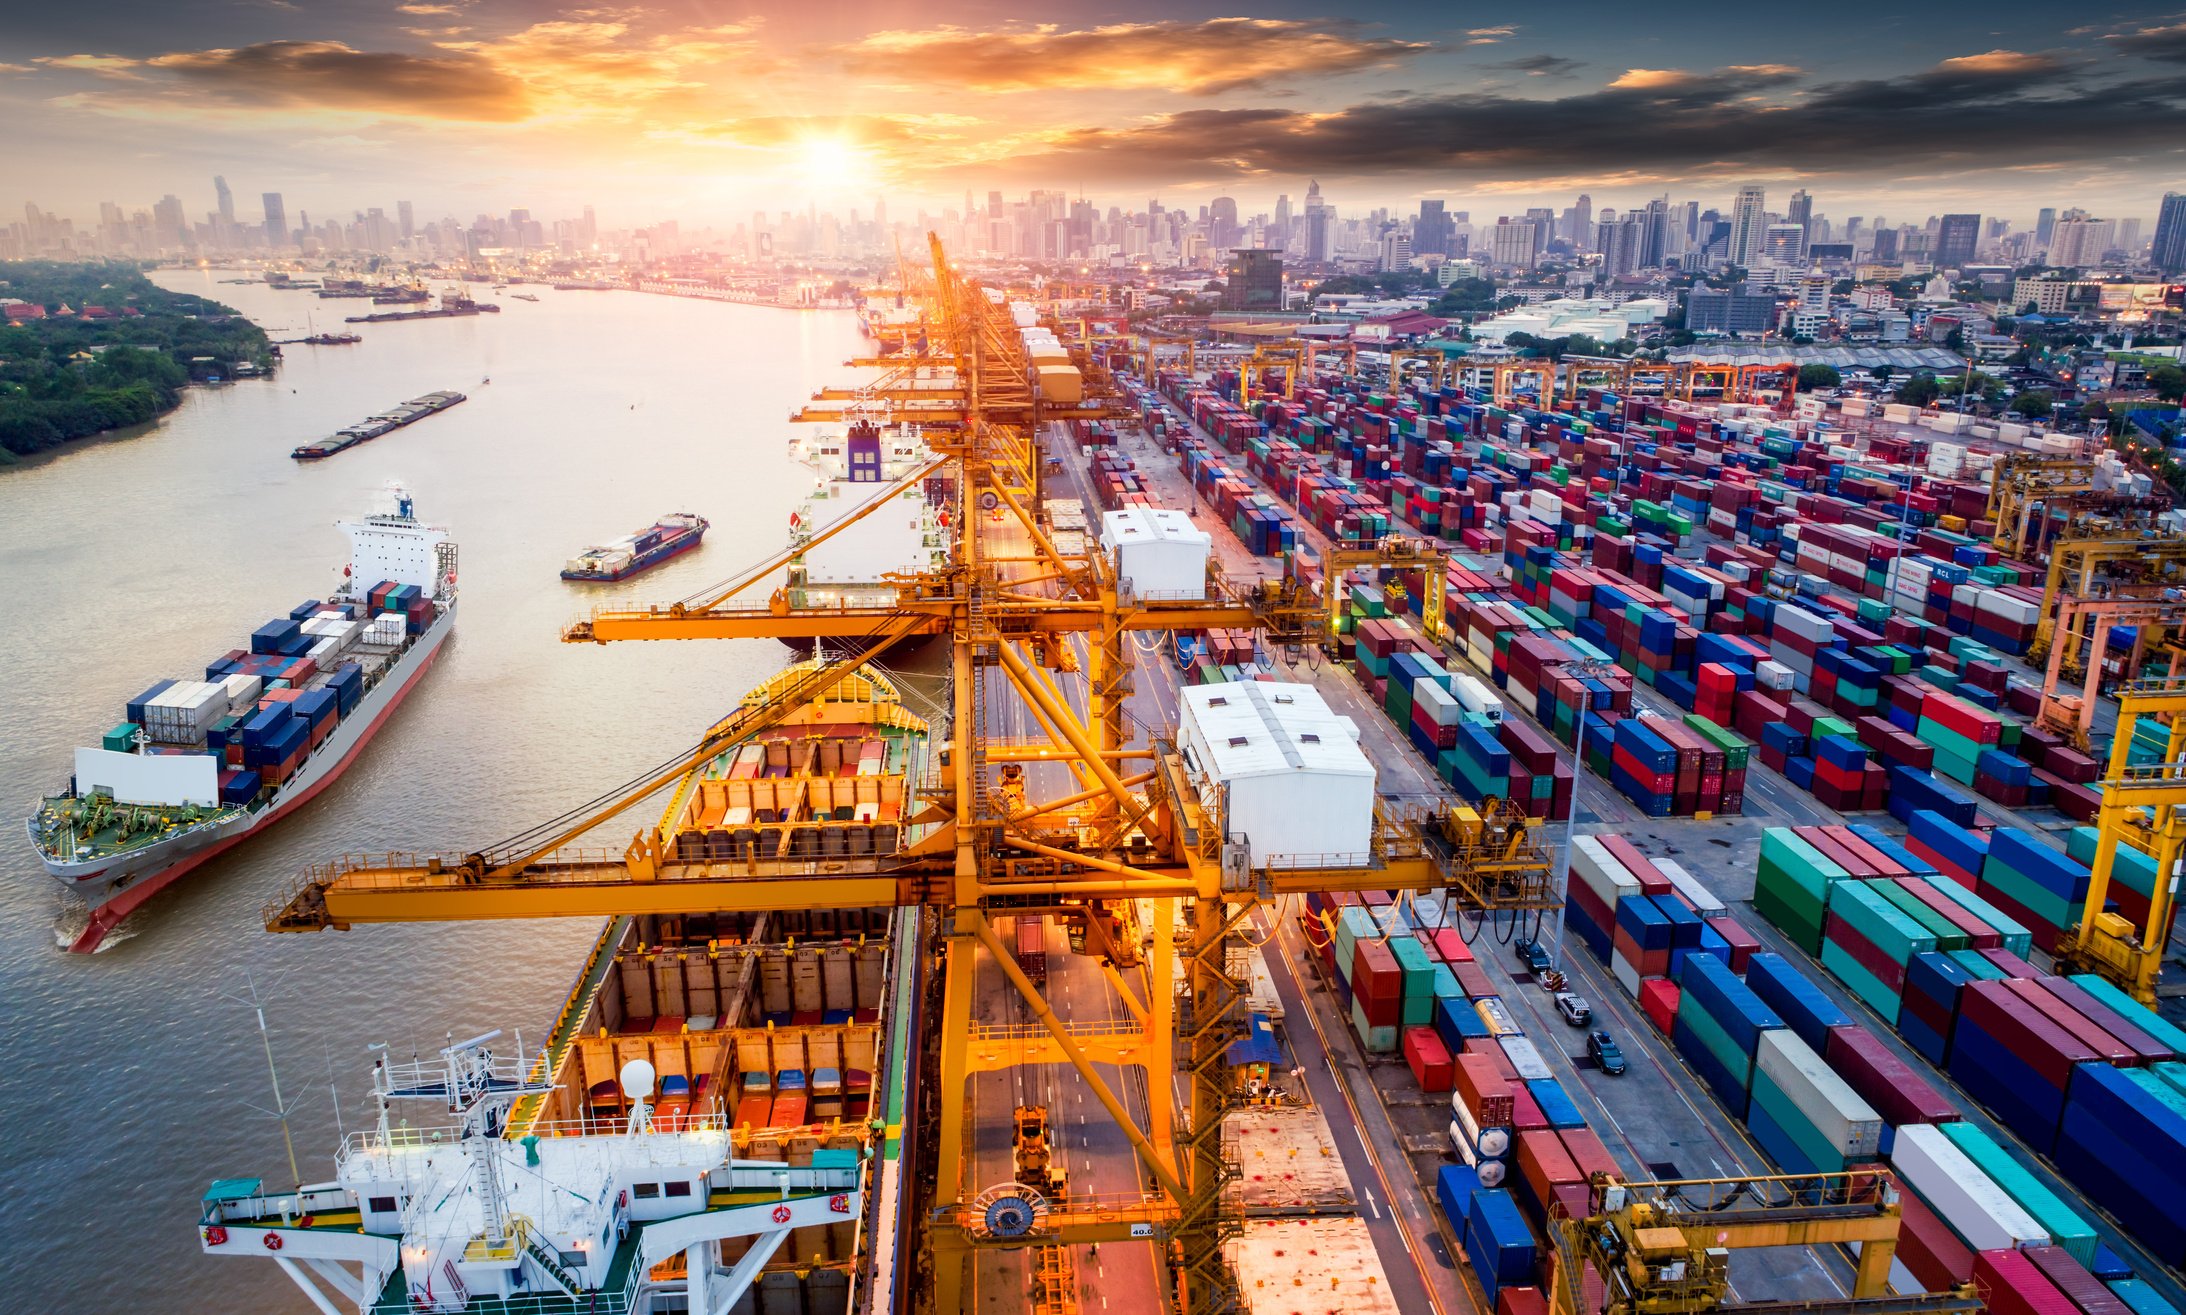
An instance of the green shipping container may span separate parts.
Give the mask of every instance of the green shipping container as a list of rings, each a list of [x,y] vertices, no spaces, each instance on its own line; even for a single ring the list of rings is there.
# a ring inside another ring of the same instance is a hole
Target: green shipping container
[[[1848,880],[1834,884],[1830,891],[1828,910],[1866,938],[1895,963],[1903,965],[1915,954],[1937,949],[1936,938],[1923,925],[1900,910],[1875,887],[1885,883]]]
[[[123,753],[132,752],[135,746],[138,727],[133,723],[124,722],[105,733],[102,737],[102,748],[108,752]]]
[[[1980,1129],[1964,1121],[1939,1124],[1939,1130],[2048,1232],[2052,1241],[2085,1266],[2094,1264],[2098,1239],[2092,1226]]]
[[[1880,895],[1926,930],[1934,938],[1936,950],[1949,951],[1968,948],[1970,937],[1947,918],[1927,906],[1893,880],[1877,880],[1867,884],[1872,892]]]
[[[1898,995],[1834,941],[1823,941],[1819,957],[1821,964],[1889,1024],[1895,1027],[1900,1004]]]
[[[1434,993],[1434,959],[1414,937],[1407,935],[1390,938],[1389,945],[1401,972],[1402,992],[1406,999],[1422,998],[1431,1001]]]
[[[1752,1076],[1750,1099],[1753,1107],[1764,1111],[1786,1134],[1819,1172],[1837,1172],[1843,1170],[1845,1163],[1842,1151],[1820,1132],[1767,1072],[1757,1067]],[[1783,1171],[1792,1172],[1792,1166],[1777,1166]]]

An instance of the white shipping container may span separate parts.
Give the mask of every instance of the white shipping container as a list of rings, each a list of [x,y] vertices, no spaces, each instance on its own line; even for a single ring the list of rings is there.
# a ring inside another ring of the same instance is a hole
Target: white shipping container
[[[1584,882],[1590,891],[1613,913],[1618,902],[1626,896],[1641,893],[1638,878],[1632,874],[1592,836],[1577,836],[1570,849],[1569,864],[1571,874]]]
[[[224,687],[231,712],[236,712],[251,705],[260,697],[263,689],[263,678],[257,675],[240,674],[225,678]]]
[[[1429,677],[1422,677],[1415,681],[1413,694],[1415,706],[1423,709],[1428,717],[1437,725],[1455,725],[1465,709],[1456,696]],[[1459,676],[1457,680],[1471,680],[1466,676]]]
[[[1665,857],[1652,860],[1657,869],[1672,885],[1674,890],[1684,898],[1701,917],[1710,918],[1724,915],[1728,910],[1724,903],[1678,863]]]
[[[1532,1041],[1521,1034],[1499,1036],[1498,1041],[1513,1069],[1521,1080],[1529,1081],[1553,1078],[1553,1073]]]
[[[1492,724],[1499,725],[1503,722],[1505,714],[1503,702],[1490,686],[1472,675],[1457,672],[1453,677],[1451,692],[1464,710],[1483,717]]]
[[[1774,613],[1774,624],[1794,634],[1817,643],[1823,642],[1833,637],[1833,627],[1830,621],[1798,607],[1786,605],[1778,607]]]
[[[1629,996],[1636,1000],[1642,984],[1642,979],[1638,969],[1619,950],[1613,951],[1610,963],[1612,977]]]
[[[1784,690],[1792,688],[1795,677],[1793,669],[1778,660],[1771,659],[1755,663],[1756,683],[1760,688],[1771,690]]]
[[[1454,1120],[1451,1126],[1452,1142],[1460,1162],[1475,1169],[1481,1186],[1490,1188],[1500,1186],[1505,1180],[1507,1168],[1501,1160],[1479,1158],[1465,1142]]]
[[[1897,1127],[1890,1159],[1904,1181],[1975,1251],[2046,1245],[2050,1239],[2046,1231],[1935,1126],[1922,1124],[1908,1124]]]
[[[1795,1107],[1831,1146],[1849,1157],[1878,1153],[1882,1123],[1879,1114],[1844,1082],[1801,1038],[1787,1029],[1775,1029],[1762,1033],[1756,1054],[1756,1068],[1773,1080]]]

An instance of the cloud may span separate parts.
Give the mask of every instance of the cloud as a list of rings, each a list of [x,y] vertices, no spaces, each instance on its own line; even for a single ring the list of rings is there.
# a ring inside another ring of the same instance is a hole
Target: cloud
[[[1317,113],[1271,108],[1188,111],[1129,126],[1060,129],[1012,159],[1021,172],[1055,178],[1194,182],[1274,175],[1336,177],[1428,175],[1482,182],[1616,174],[1693,179],[1798,172],[1857,175],[1907,169],[1925,175],[2088,161],[2097,148],[2104,159],[2173,152],[2186,130],[2186,82],[2178,79],[2081,81],[2076,71],[2048,57],[1997,58],[1991,51],[1897,78],[1812,84],[1787,65],[1753,65],[1711,71],[1629,70],[1607,86],[1548,100],[1475,91],[1403,97]]]
[[[1469,46],[1493,44],[1513,36],[1517,30],[1516,26],[1508,25],[1469,29],[1465,34],[1467,38],[1465,44]]]
[[[2118,43],[2126,53],[2152,60],[2170,63],[2186,63],[2186,22],[2166,25],[2145,27],[2106,35],[2105,40]]]
[[[1323,31],[1289,19],[1218,18],[1194,24],[1176,22],[1128,23],[1067,32],[1052,25],[982,32],[954,26],[874,33],[838,51],[853,71],[886,79],[967,87],[987,92],[1164,88],[1201,96],[1305,74],[1317,77],[1389,65],[1432,49],[1428,43],[1358,36],[1350,24]]]
[[[271,41],[243,47],[171,52],[140,60],[86,53],[39,60],[48,67],[91,73],[117,86],[72,98],[71,104],[123,113],[226,113],[262,107],[471,123],[625,121],[650,108],[676,107],[708,86],[700,70],[736,59],[749,71],[767,66],[756,54],[752,25],[730,24],[640,35],[623,16],[595,10],[588,19],[559,18],[493,37],[456,40],[470,32],[463,26],[406,29],[413,35],[436,40],[425,52],[367,51],[336,41]]]
[[[510,122],[529,117],[533,102],[523,83],[474,55],[457,52],[433,55],[361,51],[334,41],[274,41],[238,48],[168,53],[141,62],[141,68],[175,78],[227,105],[308,106],[475,122]]]
[[[452,16],[461,12],[460,5],[441,3],[404,3],[396,6],[397,12],[420,16]]]
[[[1582,61],[1544,53],[1504,61],[1485,66],[1492,69],[1521,73],[1533,77],[1566,77],[1585,65]]]

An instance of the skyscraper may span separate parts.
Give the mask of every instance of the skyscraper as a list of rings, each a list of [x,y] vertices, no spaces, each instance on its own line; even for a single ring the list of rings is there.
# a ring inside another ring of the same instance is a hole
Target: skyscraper
[[[1412,249],[1415,254],[1449,254],[1450,238],[1453,227],[1442,200],[1432,200],[1422,200],[1419,215],[1414,228]]]
[[[1794,192],[1789,199],[1785,218],[1786,223],[1796,224],[1811,237],[1812,205],[1812,197],[1803,188]]]
[[[1221,249],[1232,248],[1238,243],[1240,231],[1237,203],[1233,197],[1216,197],[1209,206],[1209,240],[1212,245]]]
[[[2186,193],[2166,193],[2162,200],[2154,232],[2152,256],[2153,263],[2168,276],[2186,270]]]
[[[1278,196],[1275,205],[1273,221],[1267,245],[1276,250],[1286,250],[1291,235],[1292,213],[1289,195],[1285,193]]]
[[[1766,223],[1764,211],[1765,197],[1764,189],[1758,183],[1740,186],[1734,204],[1728,254],[1729,263],[1742,267],[1749,266],[1762,250],[1766,234]]]
[[[398,201],[398,217],[400,237],[404,240],[411,239],[415,235],[413,202],[406,200]]]
[[[1957,267],[1971,262],[1974,258],[1979,238],[1980,218],[1978,214],[1955,213],[1942,216],[1939,227],[1933,261],[1938,267]]]
[[[262,195],[265,219],[265,227],[269,245],[277,248],[287,246],[290,240],[286,222],[285,209],[282,194],[275,192],[269,192]]]
[[[232,226],[234,222],[233,194],[223,175],[213,179],[217,200],[217,210],[223,227]]]
[[[1319,263],[1327,261],[1331,253],[1332,208],[1325,203],[1321,195],[1317,180],[1309,182],[1304,208],[1304,219],[1306,231],[1305,258],[1308,262]]]
[[[2035,245],[2039,248],[2046,248],[2052,240],[2057,214],[2055,207],[2046,207],[2039,210],[2035,232]]]

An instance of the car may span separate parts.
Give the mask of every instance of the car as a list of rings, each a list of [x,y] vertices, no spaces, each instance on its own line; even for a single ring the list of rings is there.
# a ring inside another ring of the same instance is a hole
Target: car
[[[1547,951],[1536,942],[1530,939],[1520,939],[1514,943],[1514,949],[1520,962],[1528,969],[1536,973],[1548,971],[1553,967],[1553,961]]]
[[[1587,1040],[1588,1053],[1602,1073],[1608,1076],[1620,1076],[1627,1072],[1628,1064],[1614,1038],[1606,1031],[1597,1030],[1589,1033]]]
[[[1569,992],[1561,992],[1554,997],[1556,1010],[1571,1027],[1584,1028],[1592,1021],[1592,1010],[1589,1002],[1582,997]]]

